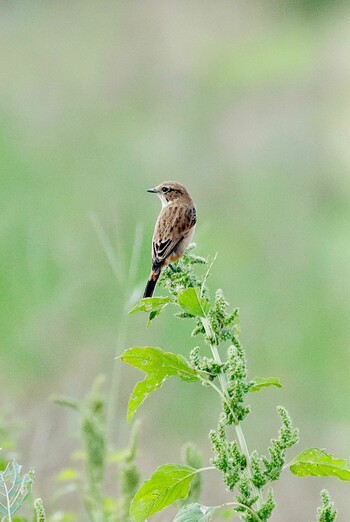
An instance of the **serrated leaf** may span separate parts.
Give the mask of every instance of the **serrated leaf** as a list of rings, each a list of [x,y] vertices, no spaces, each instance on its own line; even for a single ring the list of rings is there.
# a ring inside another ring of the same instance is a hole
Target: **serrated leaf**
[[[177,376],[182,380],[189,382],[199,380],[197,373],[189,366],[185,358],[181,355],[163,351],[162,349],[154,347],[134,347],[124,351],[120,358],[124,362],[147,373],[147,375],[144,380],[137,383],[130,397],[128,405],[128,421],[130,422],[137,409],[148,396],[156,389],[161,387],[162,383],[170,376]]]
[[[315,448],[306,450],[293,459],[289,466],[292,473],[299,476],[334,476],[343,481],[350,481],[350,470],[347,464],[347,461],[343,459],[338,459],[322,450]]]
[[[280,379],[276,377],[268,378],[261,378],[257,377],[252,381],[254,382],[253,386],[248,390],[251,392],[256,392],[261,390],[262,388],[267,387],[274,386],[281,389],[282,385]]]
[[[205,317],[210,305],[208,301],[204,298],[200,298],[198,294],[199,289],[191,288],[187,288],[178,295],[178,304],[182,307],[185,312],[189,313],[194,316]]]
[[[157,311],[160,313],[161,309],[173,300],[169,297],[151,297],[149,298],[143,298],[139,300],[139,301],[129,312],[130,315],[134,314],[138,312],[144,312],[149,313],[153,311]]]
[[[215,511],[215,507],[208,507],[201,505],[197,503],[187,505],[183,506],[181,510],[178,512],[172,522],[209,522],[212,518]]]
[[[188,494],[191,482],[198,471],[195,468],[173,464],[168,464],[159,467],[153,474],[150,479],[144,482],[136,494],[131,504],[130,512],[134,517],[136,522],[144,522],[146,518],[155,513],[170,505],[178,499],[185,498]]]

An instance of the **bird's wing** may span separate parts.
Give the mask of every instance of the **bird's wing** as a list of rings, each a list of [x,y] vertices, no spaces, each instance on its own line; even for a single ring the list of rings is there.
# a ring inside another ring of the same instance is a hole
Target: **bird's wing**
[[[163,209],[160,214],[157,221],[153,237],[152,250],[152,260],[154,265],[161,265],[164,261],[172,252],[180,241],[186,236],[189,231],[196,223],[196,209],[194,208],[181,206],[168,206]]]

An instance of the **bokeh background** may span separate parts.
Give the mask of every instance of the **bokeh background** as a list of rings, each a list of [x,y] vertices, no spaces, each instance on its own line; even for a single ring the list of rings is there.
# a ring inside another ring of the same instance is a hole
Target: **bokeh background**
[[[111,408],[113,443],[123,446],[129,432],[125,419],[127,399],[139,375],[113,359],[127,346],[144,344],[187,353],[197,342],[189,337],[191,326],[164,314],[147,330],[145,317],[125,314],[142,291],[149,269],[150,238],[160,202],[144,190],[170,178],[186,184],[198,206],[197,253],[206,256],[218,255],[210,282],[211,288],[222,287],[231,303],[241,308],[242,340],[248,354],[250,376],[281,376],[283,390],[268,390],[250,398],[253,410],[245,429],[249,447],[264,450],[279,426],[275,405],[285,404],[301,431],[300,445],[290,456],[309,446],[325,447],[339,457],[350,458],[349,243],[350,149],[350,6],[348,2],[299,0],[176,1],[102,2],[84,1],[0,2],[0,252],[1,410],[22,423],[17,448],[22,464],[36,468],[35,492],[56,509],[79,503],[73,493],[54,502],[55,474],[70,463],[70,452],[79,446],[75,416],[52,403],[50,396],[57,393],[81,399],[98,373],[106,374],[108,391],[114,378]],[[205,463],[211,455],[206,433],[216,425],[219,404],[208,390],[170,382],[138,411],[143,421],[139,461],[146,478],[160,463],[180,461],[180,445],[191,439],[201,447]],[[276,488],[277,509],[272,520],[285,522],[314,519],[320,488],[327,486],[339,509],[339,522],[350,520],[349,485],[334,480],[300,479],[286,473]],[[229,498],[215,472],[207,475],[202,503],[215,504]],[[129,268],[135,242],[140,259]]]

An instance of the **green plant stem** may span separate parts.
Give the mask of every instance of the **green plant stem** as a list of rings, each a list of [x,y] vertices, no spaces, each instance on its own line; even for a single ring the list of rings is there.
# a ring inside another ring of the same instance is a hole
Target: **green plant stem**
[[[194,473],[192,474],[196,474],[204,471],[215,470],[217,469],[213,466],[207,466],[209,467],[205,467],[196,469]]]
[[[247,462],[248,475],[252,478],[252,470],[249,451],[247,445],[242,428],[239,422],[237,422],[233,415],[234,421],[234,425],[237,437],[241,450],[245,457]],[[226,376],[221,372],[218,377],[226,403],[229,407],[229,400],[227,382]],[[200,319],[205,330],[206,335],[210,340],[214,335],[209,318],[207,316]],[[222,362],[216,345],[215,345],[210,342],[209,344],[215,361],[219,364],[222,364]],[[257,505],[258,509],[261,509],[263,502],[263,498],[261,490],[254,486],[253,485],[257,498]]]
[[[236,507],[241,507],[243,508],[253,516],[257,522],[262,522],[262,521],[258,514],[253,510],[242,504],[238,502],[228,502],[219,507],[224,507],[226,506],[231,507],[231,506],[235,508]]]
[[[250,458],[250,454],[247,445],[245,437],[240,423],[236,423],[238,424],[235,424],[235,429],[236,433],[241,449],[247,460],[247,464],[248,470],[251,478],[253,475]],[[263,498],[261,489],[257,488],[255,485],[254,488],[258,496],[257,506],[259,510],[262,506],[263,502]]]

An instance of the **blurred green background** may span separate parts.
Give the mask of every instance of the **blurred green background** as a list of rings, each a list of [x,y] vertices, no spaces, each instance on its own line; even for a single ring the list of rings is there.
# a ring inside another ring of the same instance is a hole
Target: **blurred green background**
[[[301,430],[300,451],[309,446],[325,447],[339,457],[350,458],[349,242],[350,150],[350,3],[333,1],[177,1],[157,0],[140,2],[76,1],[0,2],[0,250],[1,406],[24,423],[18,446],[23,464],[37,468],[36,494],[48,498],[55,489],[54,474],[69,463],[69,454],[77,445],[75,419],[49,401],[54,392],[78,398],[84,396],[98,372],[106,374],[109,387],[113,370],[118,381],[115,444],[123,444],[128,434],[125,418],[127,398],[139,375],[113,360],[127,346],[146,344],[187,353],[197,342],[189,337],[191,326],[164,314],[147,330],[144,318],[125,314],[141,293],[150,268],[150,241],[160,202],[144,190],[168,179],[185,183],[198,207],[197,253],[209,257],[219,252],[210,282],[211,288],[222,287],[231,303],[241,308],[242,340],[249,356],[250,376],[280,376],[285,387],[280,391],[268,390],[251,399],[253,410],[245,429],[249,447],[263,450],[279,426],[275,405],[285,404]],[[210,455],[207,433],[217,422],[218,404],[207,390],[170,382],[138,412],[143,419],[140,460],[145,476],[163,462],[179,462],[179,446],[190,438],[199,444],[206,460]],[[301,479],[285,474],[275,490],[279,507],[272,521],[308,520],[314,517],[320,488],[326,485],[337,503],[340,522],[349,520],[350,503],[348,486],[335,480]],[[203,503],[217,503],[228,497],[218,479],[208,474]],[[136,233],[140,243],[140,261],[135,268],[135,283],[124,284]],[[62,498],[61,507],[73,500]]]

